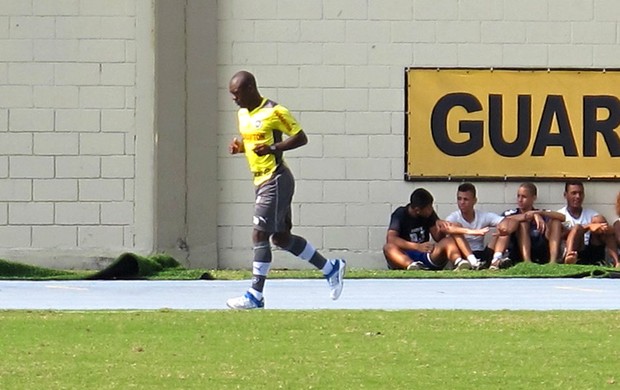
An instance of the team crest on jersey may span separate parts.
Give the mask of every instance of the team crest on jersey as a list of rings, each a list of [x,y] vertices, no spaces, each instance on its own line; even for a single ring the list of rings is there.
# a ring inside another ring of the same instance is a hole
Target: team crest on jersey
[[[258,120],[257,119],[254,123],[255,128],[258,129],[262,126],[262,121]]]

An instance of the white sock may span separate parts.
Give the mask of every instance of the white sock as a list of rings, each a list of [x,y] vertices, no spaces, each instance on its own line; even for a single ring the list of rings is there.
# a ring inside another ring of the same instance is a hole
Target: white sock
[[[328,275],[333,269],[333,264],[332,260],[327,260],[322,270],[323,275]]]
[[[256,290],[252,288],[248,289],[248,291],[251,295],[252,295],[258,300],[260,301],[263,297],[263,293]]]
[[[464,261],[464,258],[463,260],[460,256],[459,258],[457,258],[454,264],[457,265],[461,264],[460,263]]]
[[[503,253],[501,252],[495,252],[493,256],[493,260],[501,259],[503,257]]]
[[[469,261],[471,265],[478,265],[479,261],[478,260],[475,256],[474,254],[471,254],[467,256],[467,260]]]

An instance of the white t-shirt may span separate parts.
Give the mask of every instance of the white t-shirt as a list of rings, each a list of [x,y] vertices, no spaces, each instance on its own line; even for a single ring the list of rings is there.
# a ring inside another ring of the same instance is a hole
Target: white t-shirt
[[[479,229],[487,227],[494,227],[498,225],[500,221],[502,221],[504,217],[494,213],[476,210],[474,210],[474,220],[470,223],[464,219],[460,210],[458,210],[451,213],[445,220],[452,223],[457,223],[461,225],[465,228],[474,229]],[[484,241],[484,236],[463,235],[470,245],[472,251],[479,251],[483,250],[485,246]]]
[[[570,229],[576,225],[586,225],[590,223],[595,216],[599,215],[599,213],[591,209],[583,208],[581,214],[578,218],[574,218],[568,211],[566,206],[557,211],[564,214],[566,218],[563,223],[564,229]],[[584,234],[584,246],[589,244],[590,233],[589,231]]]

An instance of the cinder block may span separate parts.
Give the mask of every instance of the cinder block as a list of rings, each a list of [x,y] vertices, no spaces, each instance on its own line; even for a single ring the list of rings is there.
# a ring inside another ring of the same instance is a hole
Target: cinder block
[[[33,199],[36,201],[77,201],[78,197],[78,184],[77,179],[53,179],[39,180],[35,179],[33,182]]]
[[[328,19],[351,20],[364,20],[368,18],[368,13],[367,0],[331,0],[323,3],[323,12],[324,18]]]
[[[100,82],[100,64],[88,63],[60,63],[55,65],[55,81],[56,85],[70,85],[74,86],[89,85],[98,85]]]
[[[317,1],[308,1],[300,2],[296,0],[279,0],[277,3],[277,15],[278,19],[295,19],[314,20],[322,18],[323,6],[323,2]]]
[[[0,155],[28,155],[32,154],[33,148],[33,135],[26,133],[12,133],[8,132],[6,133],[0,133]]]
[[[92,109],[60,109],[56,111],[55,122],[55,131],[67,131],[79,133],[86,132],[99,132],[101,129],[101,114],[100,110]]]
[[[122,248],[123,244],[123,228],[120,226],[80,226],[78,229],[78,246],[85,248],[104,248],[109,249],[118,248]]]
[[[33,45],[31,40],[23,39],[2,39],[0,42],[0,52],[4,61],[19,62],[24,62],[31,61],[34,55],[33,52]]]
[[[11,17],[10,28],[10,36],[14,39],[40,39],[38,38],[49,39],[54,38],[55,34],[55,18],[51,17],[31,16],[18,16],[16,17]]]
[[[472,20],[476,21],[491,20],[500,20],[504,18],[504,3],[500,1],[460,0],[458,3],[458,7],[459,19],[464,20]]]
[[[386,88],[391,86],[390,77],[389,66],[383,65],[370,65],[362,67],[351,66],[345,68],[345,86],[348,88]]]
[[[124,199],[124,183],[122,179],[79,179],[79,201],[120,201]]]
[[[358,66],[368,65],[368,57],[367,44],[363,43],[326,43],[322,45],[323,60],[323,64],[332,65],[345,65],[358,64]]]
[[[441,21],[437,23],[437,42],[444,43],[479,43],[481,36],[480,21]]]
[[[134,206],[133,202],[106,202],[101,204],[101,223],[105,225],[130,225],[134,223]]]
[[[91,224],[95,225],[100,223],[99,203],[71,202],[61,202],[55,204],[55,223],[58,225],[82,225]]]
[[[590,67],[593,63],[593,47],[589,45],[549,45],[549,63],[551,67]]]
[[[385,225],[385,221],[389,219],[392,211],[390,205],[386,203],[379,204],[359,203],[354,203],[348,202],[346,205],[346,224],[349,226],[381,226]]]
[[[14,202],[9,204],[9,224],[14,225],[37,225],[52,224],[54,219],[54,207],[53,203],[45,202]]]
[[[398,21],[391,23],[391,41],[395,43],[431,43],[437,41],[437,22],[431,21],[409,20],[411,21]]]
[[[322,44],[316,43],[296,42],[298,43],[284,43],[278,44],[277,51],[277,59],[279,64],[298,65],[310,65],[314,64],[317,65],[321,64],[323,55],[322,50]]]
[[[352,203],[361,203],[368,202],[369,198],[369,181],[362,180],[358,181],[327,181],[323,183],[324,201],[330,203],[341,203],[345,204]]]
[[[10,109],[9,127],[10,131],[18,131],[36,132],[53,131],[54,111],[50,109]]]
[[[84,133],[80,135],[80,154],[85,155],[124,155],[124,134],[120,133]]]
[[[345,42],[346,38],[346,22],[343,20],[302,20],[300,23],[300,40],[306,42],[317,42],[321,43],[334,42]]]
[[[0,15],[32,15],[32,1],[21,1],[5,0],[0,1]]]
[[[300,70],[300,87],[313,88],[319,87],[328,88],[340,88],[345,86],[345,70],[343,66],[302,66]]]
[[[413,2],[409,1],[392,1],[388,7],[383,0],[368,0],[368,19],[371,20],[385,21],[383,22],[398,20],[410,20],[413,15]]]
[[[458,20],[458,0],[443,0],[439,2],[432,0],[414,0],[414,8],[413,17],[417,20]]]
[[[32,231],[32,246],[38,248],[75,248],[77,244],[77,227],[73,226],[33,226]]]
[[[483,22],[481,28],[481,42],[486,43],[498,43],[502,44],[513,43],[526,43],[526,23],[519,21],[510,22],[502,21],[489,21],[487,22]]]
[[[8,131],[8,110],[4,109],[0,109],[0,132],[4,132]]]
[[[527,33],[526,35],[528,43],[535,44],[569,43],[571,40],[571,30],[572,24],[560,22],[537,21],[539,22],[528,22],[526,25]]]
[[[345,227],[332,226],[324,228],[324,250],[369,250],[368,243],[369,240],[367,227],[351,227],[349,226]]]
[[[125,59],[125,44],[123,40],[115,39],[96,40],[96,39],[87,40],[81,39],[78,46],[79,60],[81,62],[123,62]]]
[[[348,21],[346,25],[346,43],[370,43],[374,44],[381,43],[385,44],[390,43],[391,34],[390,25],[389,23],[383,23],[379,21]]]
[[[40,39],[34,41],[34,60],[40,62],[75,62],[79,60],[79,48],[77,39],[66,39],[62,40],[54,39]]]
[[[31,246],[31,226],[0,226],[0,247],[13,249],[22,248],[27,248]]]
[[[136,33],[136,18],[129,16],[125,17],[119,16],[114,17],[101,17],[101,24],[104,38],[111,39],[126,39],[131,40],[135,39]]]
[[[135,7],[136,0],[109,0],[102,2],[99,0],[80,0],[80,15],[94,15],[117,16],[128,16],[135,15],[136,8]]]
[[[0,86],[0,107],[7,108],[14,108],[33,107],[33,91],[32,87],[28,86]],[[2,52],[2,47],[0,47],[0,52]]]
[[[32,11],[33,15],[56,16],[77,15],[79,12],[79,0],[33,0],[32,5],[33,10]]]
[[[343,226],[345,223],[345,204],[336,204],[322,203],[320,204],[300,204],[300,219],[299,224],[305,226],[330,226],[339,225]]]
[[[77,155],[79,152],[79,134],[75,133],[54,133],[34,134],[34,154],[39,155]]]
[[[345,163],[343,159],[339,158],[305,158],[300,162],[299,177],[309,180],[341,180],[345,178]]]
[[[593,19],[594,15],[594,10],[593,1],[572,1],[567,4],[567,1],[548,0],[548,19],[552,21],[574,22],[575,21],[588,21]],[[618,10],[617,6],[610,8],[610,13],[613,9]]]
[[[8,204],[6,203],[0,203],[0,225],[6,225],[8,222]]]
[[[463,66],[478,67],[497,67],[503,65],[503,49],[504,45],[500,44],[461,44],[458,48],[459,65]]]
[[[101,64],[101,85],[119,86],[122,85],[128,86],[135,85],[136,81],[136,77],[135,64],[131,63],[124,63],[120,64]]]
[[[369,140],[367,135],[326,135],[323,137],[324,143],[324,150],[325,156],[334,157],[367,157],[369,153],[368,151],[369,147]]]
[[[10,84],[31,85],[50,85],[54,83],[54,65],[46,63],[23,63],[12,63],[8,64],[8,79]]]
[[[0,156],[0,178],[7,178],[8,176],[8,156]]]
[[[300,20],[285,20],[258,20],[254,22],[255,36],[272,36],[274,42],[300,42]]]
[[[99,109],[112,108],[125,108],[125,91],[123,87],[113,86],[86,86],[80,88],[80,107],[85,108]]]
[[[347,113],[346,116],[345,130],[347,134],[366,134],[370,135],[389,134],[391,133],[391,129],[388,124],[390,123],[390,113],[386,112],[358,112],[354,113]]]
[[[101,165],[102,163],[101,172],[102,178],[134,178],[134,172],[135,160],[133,156],[105,156],[101,158]]]
[[[391,166],[389,158],[367,158],[363,159],[357,158],[346,158],[346,175],[347,179],[352,179],[357,180],[361,179],[376,180],[385,180],[391,177]]]
[[[73,108],[78,107],[79,101],[78,86],[34,86],[34,94],[33,98],[35,107],[40,108]]]
[[[135,128],[135,110],[101,110],[101,131],[122,132],[126,132],[131,133]]]
[[[266,43],[262,42],[258,43],[250,42],[234,42],[232,46],[232,64],[243,64],[252,63],[258,65],[278,65],[278,43]]]
[[[30,180],[15,179],[11,178],[12,179],[0,179],[0,201],[28,201],[32,200],[32,185]]]
[[[10,166],[9,175],[12,178],[50,178],[54,177],[54,157],[32,156],[9,156],[9,162]]]
[[[56,17],[56,38],[61,39],[97,39],[102,37],[102,25],[100,17],[72,16],[67,17]]]

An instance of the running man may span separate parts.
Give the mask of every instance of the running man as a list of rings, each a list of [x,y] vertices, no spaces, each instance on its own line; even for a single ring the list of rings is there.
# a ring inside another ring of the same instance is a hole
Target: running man
[[[307,143],[307,137],[300,125],[286,107],[260,95],[254,75],[246,71],[241,71],[234,74],[229,83],[229,91],[234,101],[240,108],[238,112],[238,125],[242,140],[234,138],[228,147],[231,154],[245,153],[253,179],[256,195],[253,222],[253,257],[252,270],[253,276],[251,286],[244,295],[227,301],[227,306],[233,309],[255,309],[264,307],[263,289],[272,261],[272,254],[270,240],[277,246],[308,262],[321,271],[327,280],[330,290],[330,297],[334,300],[338,299],[343,289],[343,280],[347,263],[342,259],[327,260],[308,242],[302,237],[292,234],[291,205],[295,185],[293,175],[283,160],[283,152],[301,147]]]

